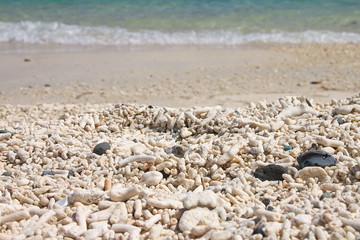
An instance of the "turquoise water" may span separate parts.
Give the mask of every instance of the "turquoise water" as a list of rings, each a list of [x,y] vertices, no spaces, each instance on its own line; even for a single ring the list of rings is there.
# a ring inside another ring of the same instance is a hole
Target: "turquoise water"
[[[249,42],[360,42],[360,0],[354,0],[292,0],[227,0],[223,1],[187,0],[129,0],[125,1],[105,0],[101,1],[89,0],[70,0],[66,1],[52,0],[0,0],[0,42],[54,43],[92,45],[96,44],[107,45],[132,45],[155,44],[161,45],[174,44],[217,44],[234,45]]]

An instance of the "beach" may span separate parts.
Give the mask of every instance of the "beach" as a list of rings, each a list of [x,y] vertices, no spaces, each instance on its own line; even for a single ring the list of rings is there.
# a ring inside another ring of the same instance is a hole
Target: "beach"
[[[4,79],[1,92],[0,150],[0,180],[1,239],[307,239],[355,239],[360,237],[359,181],[360,177],[359,132],[360,103],[359,84],[360,47],[356,44],[254,44],[235,48],[154,48],[129,50],[108,48],[76,48],[65,52],[62,45],[47,49],[40,46],[28,46],[20,50],[8,44],[5,52],[0,56],[1,70]]]
[[[9,240],[37,239],[56,240],[127,240],[150,239],[171,240],[206,239],[217,240],[360,239],[360,59],[359,2],[330,0],[308,1],[181,1],[175,0],[123,1],[37,1],[13,0],[0,3],[0,239]]]

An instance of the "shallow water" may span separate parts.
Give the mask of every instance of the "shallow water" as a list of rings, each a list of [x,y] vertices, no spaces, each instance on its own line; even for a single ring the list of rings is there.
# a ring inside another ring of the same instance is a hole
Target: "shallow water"
[[[21,0],[0,2],[0,42],[53,43],[71,44],[134,45],[155,44],[159,45],[180,44],[223,44],[230,45],[256,41],[265,42],[360,42],[360,1],[352,0],[345,1],[333,0],[303,1],[275,0],[268,1],[256,0],[248,1],[244,0],[210,1],[151,0],[145,1],[140,0],[126,1],[106,0],[101,2],[93,0],[54,1],[38,0],[31,1]]]

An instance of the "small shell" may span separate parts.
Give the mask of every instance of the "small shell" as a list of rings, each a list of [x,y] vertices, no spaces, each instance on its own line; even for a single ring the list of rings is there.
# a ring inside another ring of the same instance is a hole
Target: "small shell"
[[[319,179],[319,181],[321,181],[325,179],[328,175],[324,169],[320,167],[307,167],[300,170],[300,171],[295,174],[295,178],[300,178],[305,181],[310,178],[315,178],[315,177]]]

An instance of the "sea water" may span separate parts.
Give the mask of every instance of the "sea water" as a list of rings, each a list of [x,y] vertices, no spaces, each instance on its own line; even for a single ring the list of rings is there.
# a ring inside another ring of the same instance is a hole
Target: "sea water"
[[[360,42],[360,0],[224,0],[220,1],[208,0],[0,0],[0,42],[30,43],[43,44],[55,43],[60,44],[135,46],[144,45],[208,45],[212,44],[229,45],[236,45],[252,42],[281,42],[288,43],[311,42],[327,42],[356,43]]]

